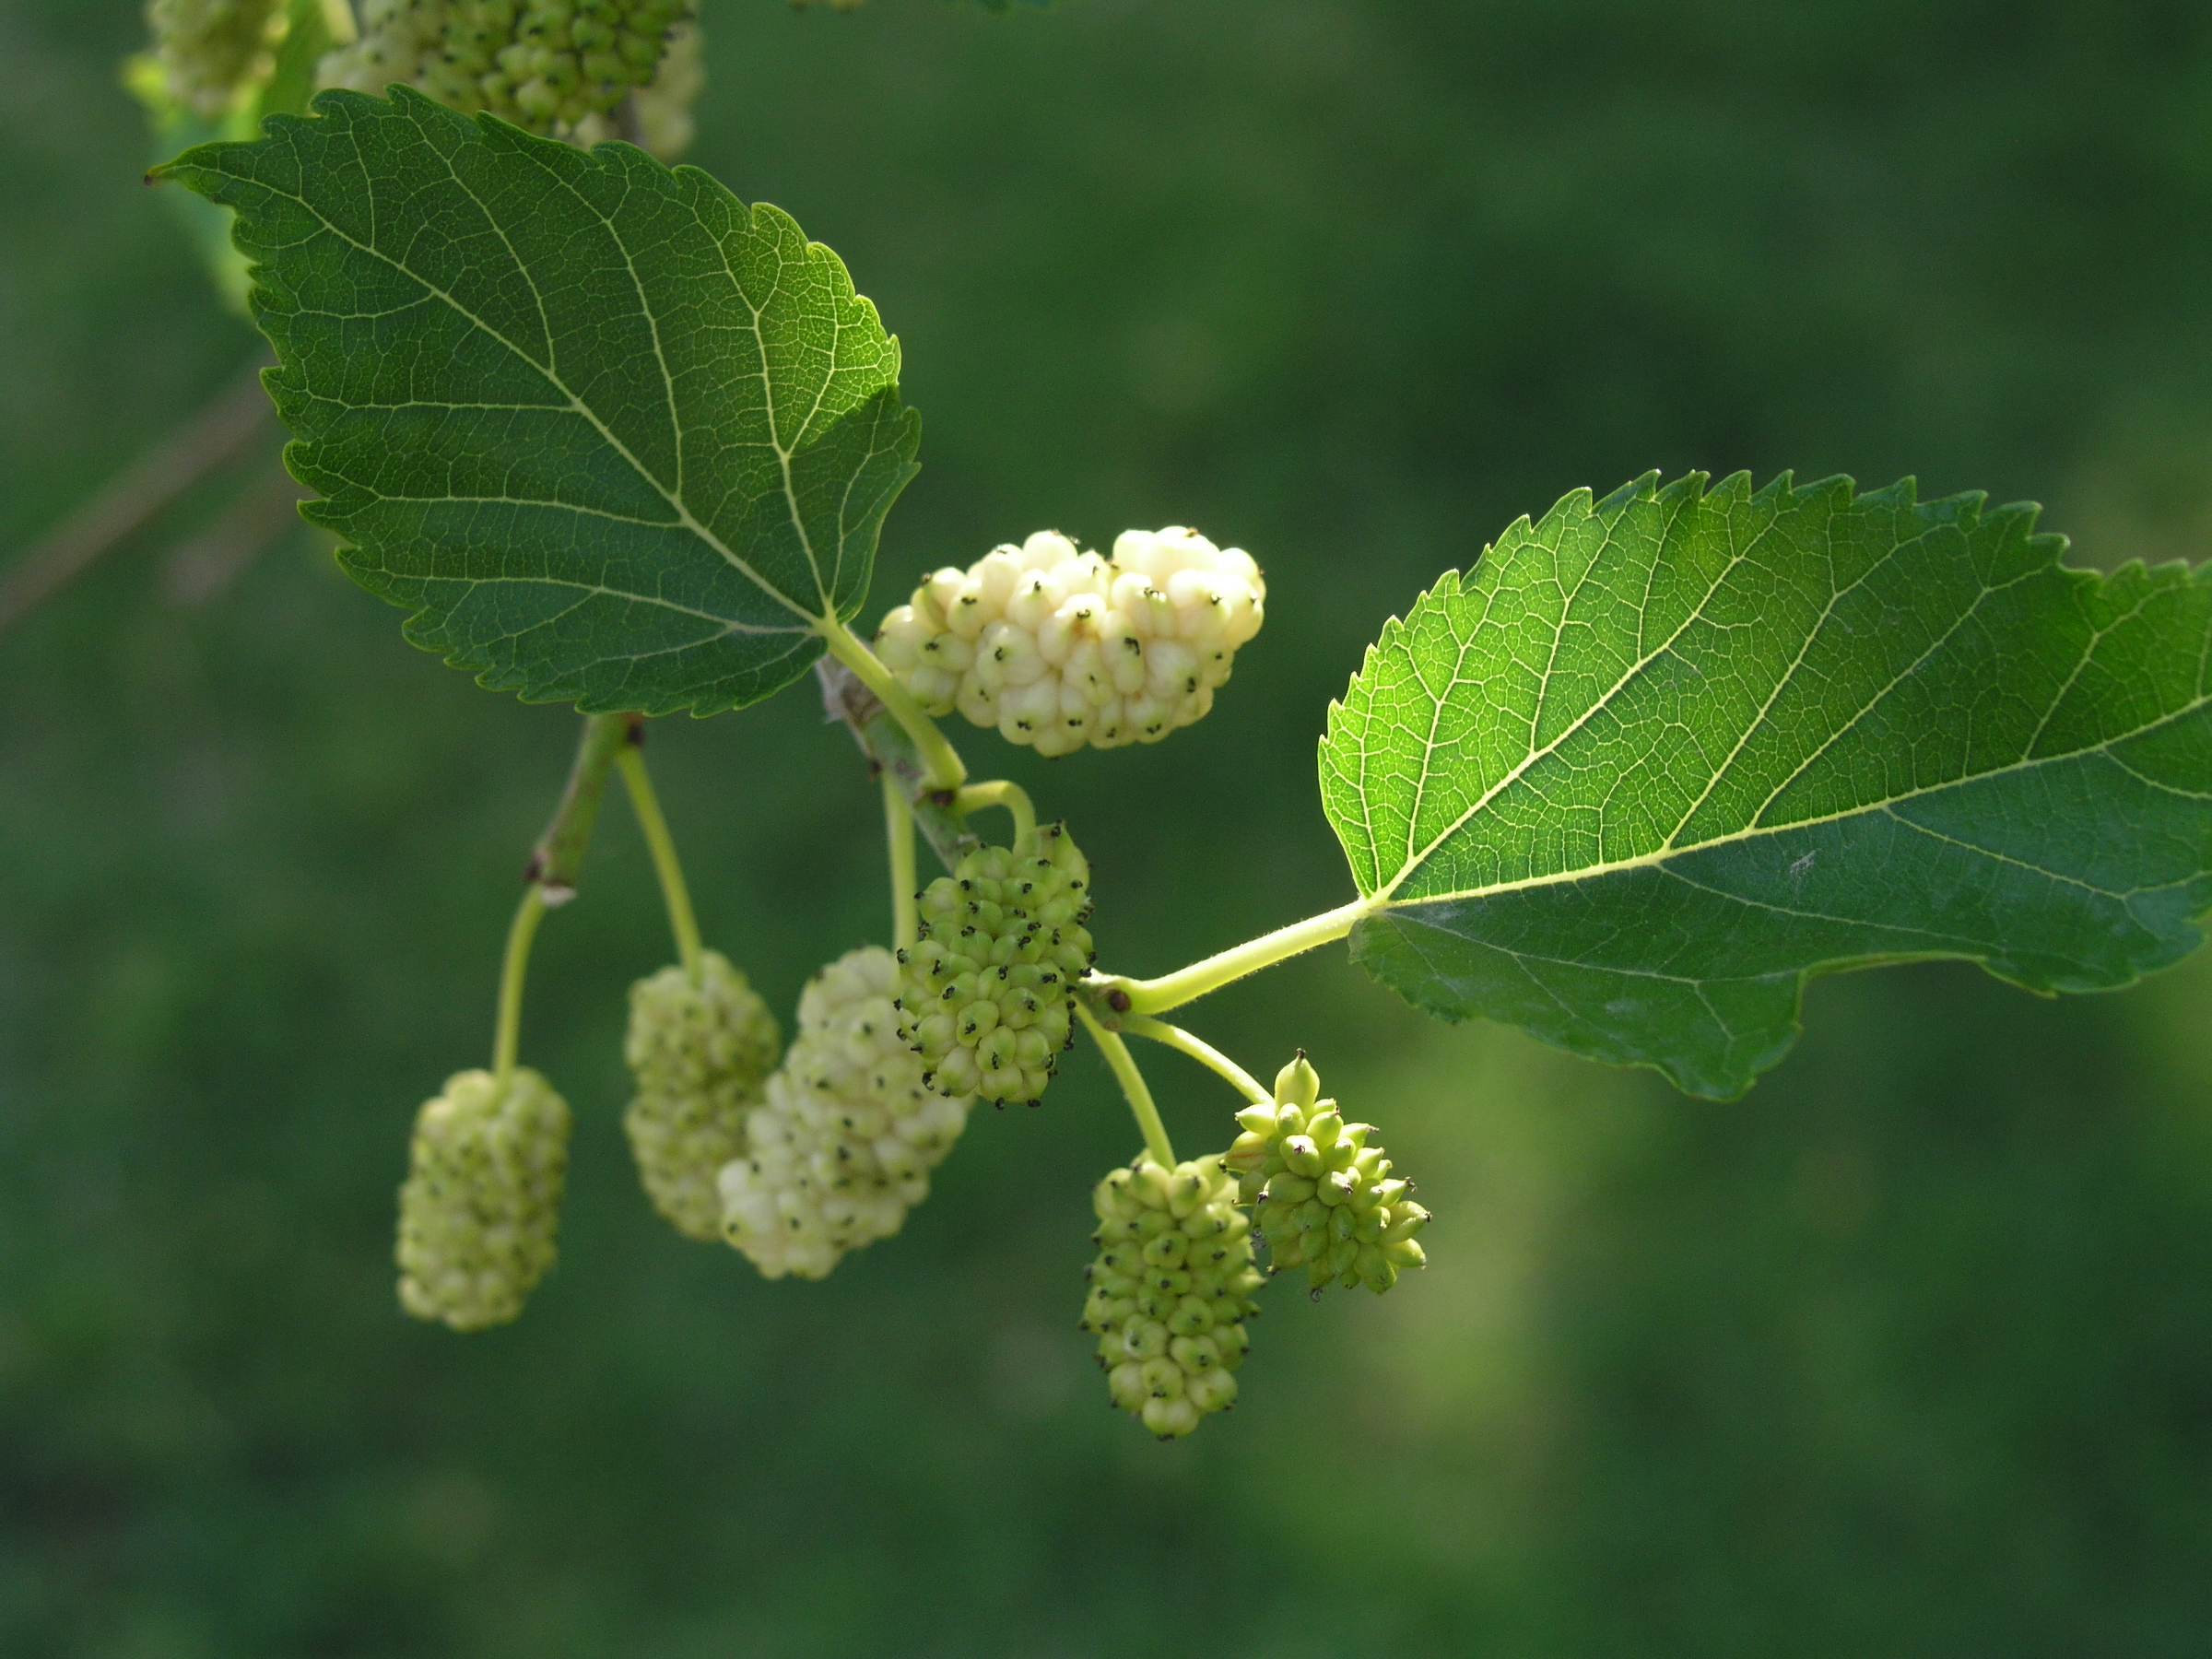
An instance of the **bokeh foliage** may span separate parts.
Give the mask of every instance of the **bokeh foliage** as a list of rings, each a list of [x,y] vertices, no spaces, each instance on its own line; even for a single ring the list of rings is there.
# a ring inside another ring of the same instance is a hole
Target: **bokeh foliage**
[[[168,600],[152,535],[0,641],[0,1650],[93,1655],[1106,1654],[2191,1654],[2212,1618],[2212,969],[2201,960],[2139,992],[2043,1004],[1953,965],[1820,983],[1800,1049],[1743,1102],[1716,1107],[1491,1030],[1431,1028],[1331,951],[1220,994],[1193,1023],[1259,1066],[1299,1041],[1422,1181],[1432,1266],[1384,1300],[1312,1307],[1275,1288],[1237,1413],[1162,1448],[1108,1409],[1076,1331],[1088,1182],[1135,1143],[1101,1066],[1079,1055],[1044,1109],[979,1118],[906,1230],[815,1286],[761,1283],[738,1256],[677,1240],[638,1194],[619,1134],[621,989],[668,951],[635,831],[610,809],[579,901],[547,925],[526,1045],[580,1114],[562,1263],[518,1326],[468,1340],[404,1322],[392,1304],[389,1214],[413,1107],[485,1046],[497,945],[524,849],[558,788],[574,717],[492,696],[410,649],[302,530],[205,607]],[[851,15],[709,0],[711,84],[693,160],[836,247],[902,341],[925,467],[888,527],[877,604],[926,567],[1052,523],[1100,543],[1125,525],[1186,520],[1264,559],[1272,616],[1208,721],[1158,747],[1047,762],[962,739],[1076,824],[1098,867],[1101,960],[1146,974],[1349,896],[1312,781],[1321,715],[1387,617],[1523,512],[1646,469],[1827,473],[2037,499],[2089,562],[2212,551],[2212,24],[2193,6],[1091,0],[1045,16],[879,0]],[[144,133],[112,68],[139,41],[135,6],[19,0],[0,13],[13,169],[0,243],[0,543],[17,547],[222,382],[251,346],[138,177]],[[884,928],[876,799],[845,743],[794,694],[738,716],[657,724],[653,752],[712,935],[786,1009],[811,967]],[[1146,1057],[1179,1143],[1228,1138],[1226,1091],[1171,1056]]]

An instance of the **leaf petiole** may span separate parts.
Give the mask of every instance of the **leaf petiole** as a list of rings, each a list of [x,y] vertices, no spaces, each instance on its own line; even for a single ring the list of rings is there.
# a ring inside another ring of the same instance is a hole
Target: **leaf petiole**
[[[900,723],[914,743],[924,766],[930,787],[940,790],[959,789],[968,775],[963,761],[935,724],[861,640],[840,619],[833,615],[817,619],[816,627],[832,654],[861,679]]]
[[[504,956],[499,998],[492,1066],[497,1086],[502,1094],[514,1071],[519,1046],[519,1029],[527,964],[534,936],[546,908],[543,886],[535,880],[529,882],[511,924]]]
[[[1128,999],[1124,1012],[1140,1014],[1163,1013],[1290,957],[1343,937],[1375,907],[1373,900],[1364,898],[1276,931],[1160,978],[1147,981],[1100,976],[1087,982],[1088,988],[1111,997],[1117,994]]]
[[[1076,1004],[1077,1012],[1099,1045],[1124,1092],[1145,1139],[1150,1157],[1165,1171],[1174,1171],[1177,1160],[1155,1103],[1133,1056],[1118,1034],[1105,1029],[1079,1000]]]
[[[1033,838],[1037,826],[1036,813],[1030,798],[1020,786],[1006,779],[961,787],[954,800],[954,810],[964,818],[976,811],[996,806],[1007,809],[1014,819],[1015,847],[1022,847]]]
[[[650,850],[661,887],[670,925],[685,973],[694,986],[700,985],[703,970],[701,941],[680,864],[639,748],[634,740],[621,750],[618,759],[626,787]]]
[[[1121,1030],[1161,1042],[1205,1065],[1255,1103],[1273,1105],[1274,1094],[1222,1053],[1184,1029],[1145,1016],[1133,1014],[1122,1017]]]

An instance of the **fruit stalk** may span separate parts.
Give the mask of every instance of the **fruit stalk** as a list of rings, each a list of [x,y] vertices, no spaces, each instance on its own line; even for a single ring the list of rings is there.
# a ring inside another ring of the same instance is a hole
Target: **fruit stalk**
[[[503,1094],[514,1074],[519,1046],[519,1029],[528,959],[535,931],[547,907],[542,885],[532,880],[527,886],[510,927],[503,961],[495,1031],[492,1071],[499,1092]]]
[[[1077,1014],[1100,1049],[1123,1090],[1145,1140],[1147,1149],[1154,1162],[1169,1171],[1178,1167],[1173,1149],[1145,1079],[1119,1034],[1106,1030],[1079,1000],[1076,1005]]]
[[[700,982],[702,954],[701,940],[679,860],[636,741],[620,749],[618,759],[624,781],[653,861],[681,964],[694,987]]]

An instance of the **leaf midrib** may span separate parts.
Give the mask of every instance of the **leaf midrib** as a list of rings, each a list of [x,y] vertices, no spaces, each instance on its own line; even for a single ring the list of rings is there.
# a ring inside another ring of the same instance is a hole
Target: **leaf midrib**
[[[1642,868],[1664,868],[1673,861],[1714,849],[1834,823],[1875,812],[1895,814],[1896,806],[2006,775],[2101,755],[2136,777],[2142,775],[2109,751],[2113,745],[2148,735],[2212,706],[2212,697],[2200,696],[2186,705],[2141,726],[2065,754],[2024,758],[2018,761],[1831,813],[1773,825],[1756,825],[1687,845],[1665,845],[1631,857],[1448,892],[1399,900],[1379,891],[1366,901],[1369,913],[1481,899],[1592,879]],[[2054,874],[1985,849],[1972,848],[1981,856],[2002,859],[2048,876]],[[2120,899],[2128,895],[2080,882],[2088,889]],[[1916,829],[1925,829],[1900,817],[1898,820]]]
[[[598,596],[665,609],[676,615],[690,617],[713,625],[722,634],[738,633],[774,637],[798,634],[801,630],[749,625],[660,597],[597,583],[579,582],[552,576],[508,577],[451,577],[475,587],[512,584],[537,588],[571,588],[586,597]],[[680,646],[665,647],[653,653],[625,653],[636,656],[692,648],[702,641],[693,641]],[[547,617],[532,623],[532,629],[541,628],[557,617]],[[574,604],[557,616],[572,614]],[[514,638],[520,635],[511,630],[505,637]]]
[[[1832,592],[1818,618],[1812,623],[1798,652],[1695,799],[1660,846],[1633,859],[1585,866],[1509,884],[1406,901],[1425,904],[1604,875],[1611,871],[1659,865],[1668,856],[1681,855],[1747,839],[1759,831],[1759,820],[1783,791],[1918,670],[1979,612],[1988,598],[2045,573],[2042,566],[2028,570],[2004,582],[1982,585],[1974,599],[1914,660],[1884,684],[1766,795],[1745,830],[1684,845],[1675,840],[1708,798],[1791,684],[1839,603],[1904,550],[1919,546],[1930,532],[1925,529],[1887,549],[1851,582]],[[1395,891],[1496,798],[1604,710],[1642,672],[1670,650],[1685,632],[1703,618],[1707,606],[1738,567],[1771,535],[1780,518],[1768,522],[1731,558],[1685,618],[1662,643],[1638,659],[1550,742],[1527,755],[1418,852],[1411,852],[1398,872],[1371,896],[1376,909],[1391,908]],[[2094,653],[2097,644],[2150,601],[2147,593],[2127,612],[2091,632],[2077,662],[2046,710],[2032,736],[2023,747],[2022,763],[2032,758],[2034,745],[2058,706]],[[1556,669],[1558,641],[1563,634],[1574,594],[1581,591],[1606,547],[1614,544],[1616,525],[1607,525],[1605,542],[1562,602],[1554,634],[1552,655],[1538,684],[1531,733],[1540,729],[1540,711]],[[1427,762],[1433,750],[1433,730],[1450,697],[1430,692],[1416,660],[1411,662],[1415,682],[1432,701],[1431,735],[1408,818],[1408,844],[1431,768]],[[1883,808],[1891,804],[1971,780],[1963,779],[1862,805],[1840,813],[1774,827],[1781,831]],[[1462,661],[1484,625],[1478,618],[1464,640],[1455,641]],[[2050,759],[2065,759],[2106,750],[2115,737]],[[2020,763],[1971,774],[1972,779],[1999,775]],[[1649,613],[1648,593],[1639,617]],[[1485,594],[1485,618],[1493,594]],[[2201,697],[2190,709],[2203,707],[2206,700]],[[1368,745],[1362,740],[1363,771]],[[2159,721],[2138,731],[2153,730]],[[1456,668],[1451,683],[1458,684]]]
[[[776,390],[769,370],[769,356],[759,325],[762,309],[754,306],[745,292],[744,286],[730,265],[727,250],[718,239],[709,238],[715,242],[717,253],[734,292],[748,312],[760,363],[760,374],[771,443],[778,457],[783,494],[794,527],[816,580],[824,616],[832,613],[835,605],[829,588],[824,585],[820,563],[800,511],[791,476],[792,453],[780,444],[776,418]],[[829,322],[832,332],[830,371],[826,372],[807,414],[797,429],[802,434],[811,427],[834,378],[838,342],[846,325],[842,319],[833,314]],[[841,576],[842,551],[841,545],[839,557]],[[655,329],[656,350],[659,337]],[[672,382],[669,391],[673,404]]]
[[[1398,887],[1431,857],[1439,848],[1536,763],[1550,755],[1605,708],[1624,688],[1671,647],[1684,632],[1702,618],[1705,607],[1731,573],[1745,560],[1760,538],[1756,536],[1745,549],[1733,555],[1694,607],[1662,644],[1641,656],[1550,742],[1526,755],[1417,853],[1411,851],[1411,840],[1418,818],[1419,791],[1427,782],[1427,771],[1417,786],[1415,808],[1408,818],[1408,856],[1395,876],[1374,895],[1380,903],[1388,904]],[[1554,633],[1565,628],[1565,610]],[[1538,685],[1539,707],[1546,686]],[[1649,612],[1648,597],[1641,616]]]

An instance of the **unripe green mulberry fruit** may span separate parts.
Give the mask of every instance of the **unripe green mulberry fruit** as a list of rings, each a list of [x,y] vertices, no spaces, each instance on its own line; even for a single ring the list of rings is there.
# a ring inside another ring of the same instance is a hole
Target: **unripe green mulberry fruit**
[[[1237,1399],[1236,1371],[1250,1347],[1244,1321],[1259,1311],[1251,1295],[1264,1280],[1253,1265],[1249,1218],[1237,1206],[1237,1182],[1217,1155],[1178,1164],[1171,1172],[1143,1154],[1130,1166],[1112,1172],[1093,1189],[1100,1253],[1087,1270],[1088,1288],[1080,1328],[1099,1335],[1098,1355],[1113,1403],[1136,1417],[1162,1441],[1189,1434],[1205,1415],[1227,1408]]]
[[[900,972],[891,953],[877,947],[851,951],[811,981],[799,1003],[798,1031],[782,1064],[766,1081],[766,1102],[747,1118],[746,1155],[724,1166],[719,1180],[724,1235],[768,1277],[822,1277],[846,1252],[898,1232],[910,1208],[928,1196],[928,1171],[941,1162],[962,1132],[972,1100],[946,1100],[924,1086],[921,1059],[900,1038],[894,997]]]
[[[274,48],[283,37],[287,15],[282,0],[152,0],[146,11],[168,96],[208,121],[222,118],[246,88],[262,85],[274,70]]]
[[[432,98],[462,112],[486,110],[531,130],[586,144],[615,135],[606,119],[633,93],[646,94],[680,24],[697,29],[690,0],[365,0],[358,40],[325,55],[318,66],[318,83],[381,94],[391,81],[411,83]],[[700,85],[695,42],[653,111],[639,110],[641,132],[657,154],[665,142],[679,148],[688,138],[688,104]]]
[[[983,846],[963,859],[953,875],[937,878],[919,898],[920,935],[916,945],[902,954],[900,1005],[903,1034],[923,1057],[928,1081],[943,1095],[973,1094],[998,1103],[1033,1103],[1041,1097],[1070,1038],[1074,984],[1086,973],[1094,953],[1084,922],[1089,914],[1088,865],[1061,824],[1041,826],[1014,849]]]
[[[1240,548],[1222,548],[1187,527],[1172,526],[1156,532],[1131,530],[1118,536],[1110,560],[1050,530],[994,550],[967,571],[941,569],[883,619],[875,649],[909,691],[934,715],[954,711],[1046,756],[1156,740],[1203,717],[1230,673],[1234,654],[1263,625],[1265,585],[1255,561]]]
[[[687,1237],[714,1242],[723,1237],[719,1172],[725,1164],[746,1154],[746,1116],[761,1103],[761,1086],[777,1061],[781,1039],[773,1016],[742,974],[716,951],[701,952],[700,982],[695,986],[680,966],[672,966],[632,984],[626,1056],[639,1087],[623,1120],[643,1184],[659,1213]]]
[[[396,1257],[401,1272],[397,1293],[406,1311],[419,1319],[442,1321],[458,1331],[473,1331],[512,1320],[555,1260],[558,1218],[564,1188],[571,1115],[566,1104],[535,1070],[517,1068],[502,1089],[489,1072],[470,1069],[450,1077],[442,1094],[422,1106],[414,1127],[408,1178],[400,1189]]]
[[[1223,1160],[1241,1179],[1242,1199],[1255,1204],[1254,1219],[1268,1243],[1274,1273],[1303,1265],[1315,1293],[1333,1277],[1348,1288],[1362,1284],[1376,1294],[1389,1290],[1402,1270],[1425,1265],[1425,1253],[1415,1237],[1430,1218],[1429,1210],[1410,1199],[1411,1182],[1395,1178],[1370,1124],[1346,1124],[1334,1100],[1320,1100],[1318,1076],[1301,1053],[1277,1075],[1274,1105],[1256,1104],[1237,1114],[1242,1132]]]

